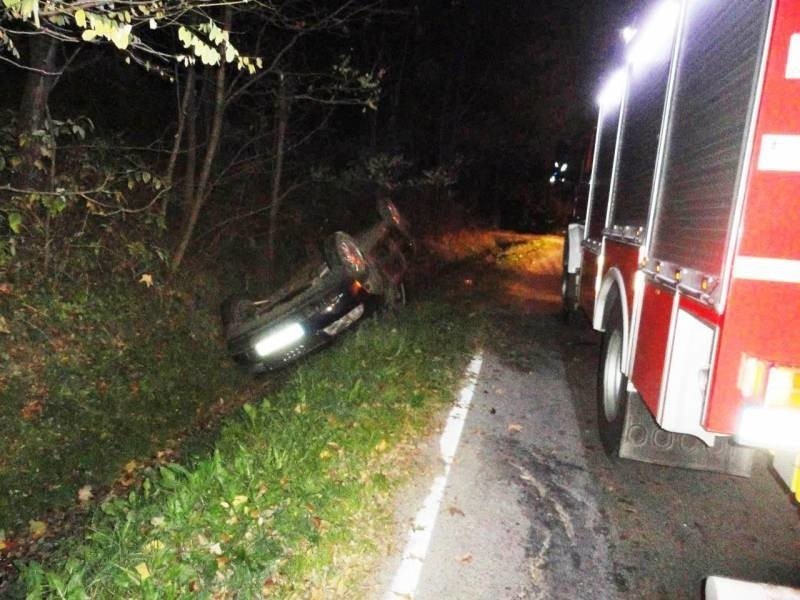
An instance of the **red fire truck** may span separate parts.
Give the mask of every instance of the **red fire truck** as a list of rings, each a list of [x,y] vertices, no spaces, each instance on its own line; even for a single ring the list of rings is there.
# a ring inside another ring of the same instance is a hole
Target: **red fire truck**
[[[565,240],[563,291],[565,310],[584,309],[603,336],[598,381],[598,420],[603,444],[609,453],[652,462],[749,475],[753,447],[771,450],[776,471],[800,500],[800,2],[793,0],[668,0],[653,6],[634,30],[626,29],[625,63],[609,77],[598,98],[599,116],[590,162],[588,191],[576,203],[585,209],[582,221],[570,225]]]

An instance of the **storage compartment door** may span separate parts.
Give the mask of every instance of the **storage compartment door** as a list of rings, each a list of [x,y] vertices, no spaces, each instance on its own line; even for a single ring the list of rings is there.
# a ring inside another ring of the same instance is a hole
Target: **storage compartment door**
[[[682,309],[677,309],[667,370],[666,387],[658,421],[663,428],[668,431],[692,435],[700,439],[710,446],[714,445],[715,436],[701,427],[703,419],[711,365],[716,336],[716,329]]]
[[[671,319],[675,298],[674,291],[647,280],[645,286],[633,364],[632,381],[647,407],[654,416],[658,415],[664,369]]]

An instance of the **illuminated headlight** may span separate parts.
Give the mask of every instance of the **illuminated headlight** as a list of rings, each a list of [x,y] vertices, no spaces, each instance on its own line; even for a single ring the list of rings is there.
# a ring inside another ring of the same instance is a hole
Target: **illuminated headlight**
[[[735,437],[737,442],[744,445],[775,450],[800,450],[800,411],[790,408],[747,407],[742,412],[737,433]]]
[[[262,358],[275,353],[291,346],[305,337],[305,329],[298,323],[290,323],[273,330],[256,342],[254,346],[255,352]]]

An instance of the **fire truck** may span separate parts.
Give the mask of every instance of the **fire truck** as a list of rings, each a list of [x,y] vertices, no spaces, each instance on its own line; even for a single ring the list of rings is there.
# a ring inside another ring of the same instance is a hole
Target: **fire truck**
[[[651,6],[634,28],[626,28],[625,56],[619,69],[609,75],[597,99],[599,115],[593,144],[586,161],[588,186],[575,202],[582,219],[569,225],[565,239],[562,295],[566,312],[583,309],[602,336],[597,399],[599,433],[607,453],[661,464],[749,475],[754,449],[770,450],[775,471],[800,501],[800,2],[793,0],[669,0]]]

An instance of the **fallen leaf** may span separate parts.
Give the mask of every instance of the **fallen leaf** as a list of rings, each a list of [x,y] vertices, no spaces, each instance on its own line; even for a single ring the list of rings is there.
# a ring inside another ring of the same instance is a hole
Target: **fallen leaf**
[[[78,501],[82,504],[86,504],[94,497],[92,491],[92,485],[84,485],[79,489],[77,493]]]
[[[125,473],[129,473],[129,474],[136,470],[138,466],[138,462],[136,460],[132,460],[125,464],[124,468],[123,468]]]
[[[508,425],[508,432],[513,433],[519,432],[523,429],[522,425],[514,423]]]
[[[162,516],[155,516],[151,518],[150,523],[155,527],[160,527],[164,525],[165,523],[165,518]]]
[[[0,283],[0,295],[11,295],[13,291],[13,286],[12,284],[7,282],[2,282],[4,283]]]
[[[473,560],[473,556],[471,553],[467,553],[458,557],[457,558],[457,559],[460,563],[465,564],[469,563]]]
[[[449,513],[452,516],[458,515],[463,517],[465,514],[461,509],[455,506],[451,506],[447,509]]]
[[[151,540],[142,547],[145,552],[154,552],[162,549],[165,547],[164,543],[159,540]]]
[[[145,581],[147,579],[151,576],[149,569],[145,563],[139,563],[135,568],[135,569],[141,580],[141,581]]]
[[[9,328],[6,320],[5,317],[4,317],[0,315],[0,334],[10,334],[11,332]]]
[[[148,273],[144,273],[146,274],[142,274],[138,281],[140,283],[145,285],[146,287],[151,288],[153,285],[153,276]]]
[[[210,544],[208,547],[208,551],[212,554],[217,556],[221,556],[223,553],[220,543],[216,542],[218,543]]]
[[[29,531],[31,535],[34,539],[38,539],[42,537],[46,534],[47,530],[47,523],[37,520],[29,520]]]
[[[36,400],[28,402],[24,405],[20,411],[20,414],[23,420],[30,421],[38,417],[42,414],[43,408],[41,401]]]
[[[247,496],[241,495],[236,495],[233,500],[232,504],[234,508],[246,503],[248,500]]]
[[[387,449],[388,445],[387,441],[383,438],[375,447],[375,451],[379,452],[383,452]]]

